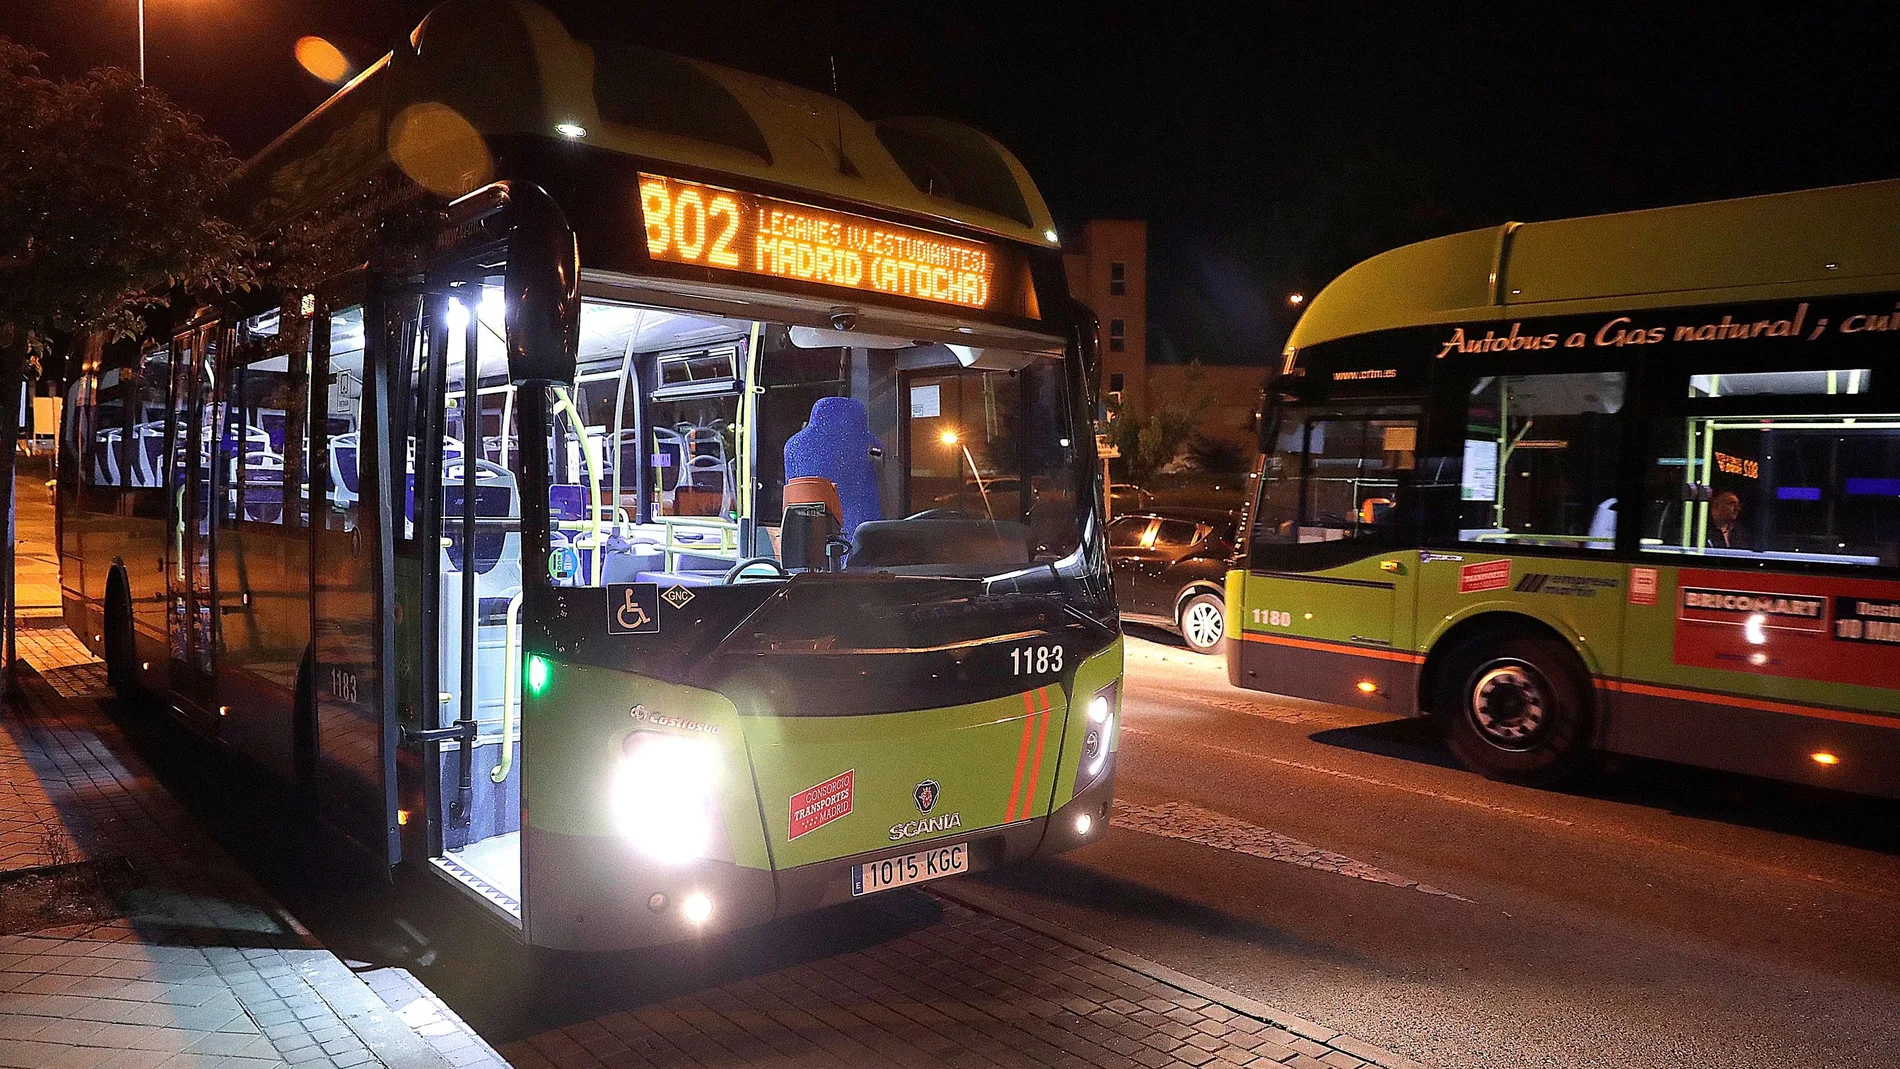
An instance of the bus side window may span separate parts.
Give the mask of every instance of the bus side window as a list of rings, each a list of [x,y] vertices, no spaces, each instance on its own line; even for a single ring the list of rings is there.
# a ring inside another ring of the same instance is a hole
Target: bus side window
[[[1846,397],[1865,392],[1872,370],[1692,376],[1685,409],[1656,420],[1645,459],[1646,489],[1640,544],[1648,552],[1854,566],[1900,565],[1900,423],[1894,415],[1854,410]],[[1786,403],[1779,397],[1841,396],[1845,403],[1834,412],[1814,413],[1812,402]]]
[[[171,348],[162,344],[149,344],[140,355],[136,388],[136,399],[123,456],[123,485],[156,489],[164,485],[170,410]]]
[[[1262,502],[1255,541],[1303,543],[1333,541],[1385,534],[1395,516],[1416,463],[1417,423],[1415,419],[1343,418],[1311,420],[1284,432],[1263,476]]]
[[[126,419],[134,394],[134,367],[127,366],[122,347],[107,346],[102,367],[92,394],[90,413],[75,409],[72,419],[75,428],[89,438],[89,448],[83,458],[83,479],[88,486],[115,488],[131,484]],[[92,504],[108,511],[114,506],[111,501],[99,500]]]
[[[1624,373],[1587,373],[1484,377],[1474,383],[1469,395],[1460,492],[1459,541],[1486,544],[1547,546],[1610,552],[1615,544],[1619,450],[1626,382]]]
[[[293,360],[283,343],[280,310],[274,309],[242,321],[226,385],[227,415],[222,440],[227,486],[222,518],[225,523],[244,521],[278,525],[286,523],[286,503],[293,503],[301,474],[296,469],[301,443],[295,440],[303,419],[302,360]]]

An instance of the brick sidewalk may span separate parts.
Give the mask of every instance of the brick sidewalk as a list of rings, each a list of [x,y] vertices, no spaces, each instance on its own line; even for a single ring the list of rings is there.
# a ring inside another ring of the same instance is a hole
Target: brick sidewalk
[[[21,886],[20,869],[81,862],[114,865],[123,875],[89,920],[0,936],[0,1066],[36,1069],[257,1069],[279,1065],[440,1069],[450,1061],[414,1031],[337,958],[324,949],[218,846],[206,837],[127,745],[97,702],[105,693],[102,667],[64,629],[21,629],[18,640],[21,657],[38,675],[26,675],[16,706],[0,718],[0,882],[0,894]]]
[[[1246,1065],[1297,1069],[1423,1069],[1417,1063],[989,902],[969,890],[955,887],[940,895],[900,892],[862,903],[909,931],[865,949],[786,966],[747,978],[534,1034],[501,1049],[517,1069],[613,1069],[729,1066],[1002,1069],[1230,1069]]]

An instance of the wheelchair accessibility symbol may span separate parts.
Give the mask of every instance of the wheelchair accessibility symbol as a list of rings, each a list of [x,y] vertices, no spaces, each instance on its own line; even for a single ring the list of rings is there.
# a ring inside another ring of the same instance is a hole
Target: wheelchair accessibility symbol
[[[659,622],[657,585],[653,583],[608,584],[608,629],[610,633],[625,634],[657,633],[660,629]]]

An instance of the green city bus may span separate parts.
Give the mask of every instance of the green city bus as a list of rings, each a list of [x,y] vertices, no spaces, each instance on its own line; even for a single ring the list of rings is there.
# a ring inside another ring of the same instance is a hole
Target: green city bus
[[[442,878],[535,946],[619,949],[745,926],[935,877],[1017,863],[1088,843],[1107,827],[1123,646],[1106,565],[1092,413],[1095,321],[1068,297],[1049,209],[1016,158],[975,129],[935,119],[864,120],[836,98],[634,44],[579,41],[545,8],[511,0],[454,0],[244,167],[232,196],[260,244],[272,289],[202,301],[136,344],[88,341],[70,392],[57,490],[66,621],[101,654],[113,683],[277,774],[320,819],[380,866],[406,865]]]
[[[1238,686],[1437,720],[1459,759],[1494,778],[1549,783],[1594,751],[1631,754],[1885,796],[1900,794],[1900,371],[1900,251],[1888,229],[1900,223],[1900,181],[1455,233],[1388,252],[1353,267],[1315,297],[1294,329],[1268,391],[1249,535],[1227,579],[1229,677]]]

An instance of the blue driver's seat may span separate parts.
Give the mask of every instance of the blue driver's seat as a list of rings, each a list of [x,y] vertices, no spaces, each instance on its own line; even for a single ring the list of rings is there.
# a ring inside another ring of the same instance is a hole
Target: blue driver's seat
[[[848,539],[860,524],[883,517],[874,452],[881,452],[881,442],[870,432],[867,409],[861,400],[847,397],[828,397],[817,400],[807,426],[790,436],[784,448],[785,478],[817,477],[829,480],[837,489],[842,512],[840,531]]]

